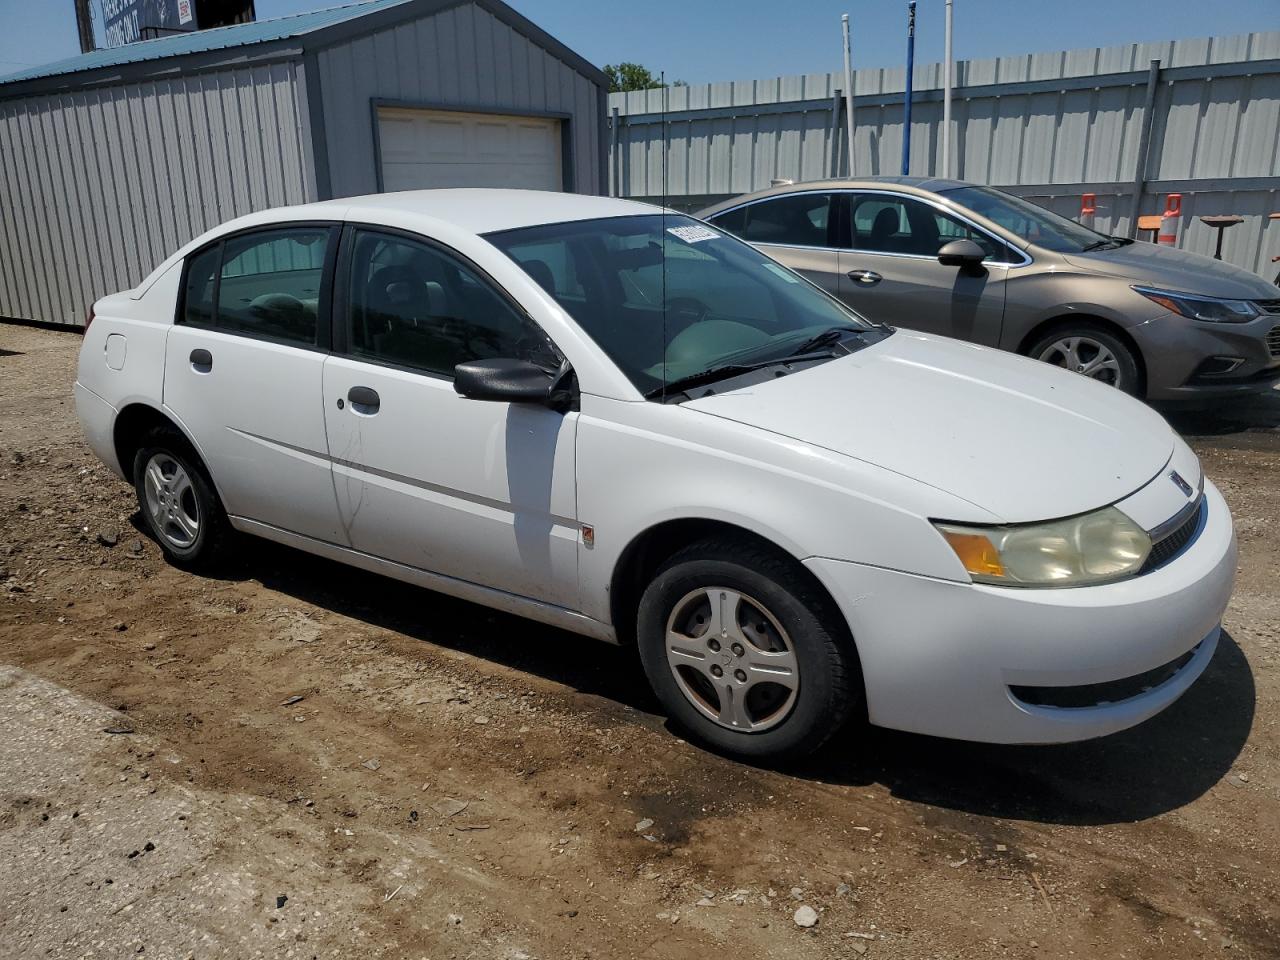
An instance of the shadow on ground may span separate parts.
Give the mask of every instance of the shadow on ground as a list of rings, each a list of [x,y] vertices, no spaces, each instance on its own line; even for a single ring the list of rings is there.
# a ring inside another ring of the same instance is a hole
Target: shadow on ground
[[[1085,743],[1036,747],[972,744],[854,725],[813,758],[780,769],[788,775],[830,784],[857,785],[881,783],[902,799],[984,816],[1063,824],[1104,824],[1143,820],[1190,803],[1225,777],[1250,733],[1255,705],[1254,677],[1242,650],[1225,632],[1212,663],[1191,690],[1168,710],[1133,730]],[[640,712],[640,721],[658,728],[665,723],[632,652],[262,541],[257,541],[233,579],[256,578],[268,588],[363,622],[550,680],[593,698],[603,710],[621,704]],[[636,713],[619,714],[618,720],[636,721]]]
[[[1214,445],[1215,438],[1232,436],[1232,447],[1249,446],[1271,446],[1275,444],[1280,427],[1280,390],[1273,390],[1211,403],[1202,403],[1175,406],[1157,405],[1156,409],[1165,416],[1179,433],[1188,438],[1198,438],[1210,446]]]

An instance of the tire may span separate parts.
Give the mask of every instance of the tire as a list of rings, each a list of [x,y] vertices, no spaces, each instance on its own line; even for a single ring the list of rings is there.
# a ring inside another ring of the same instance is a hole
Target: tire
[[[752,543],[733,539],[714,539],[695,543],[677,552],[661,567],[642,595],[638,613],[637,636],[640,657],[648,680],[671,719],[696,740],[714,750],[754,761],[803,756],[816,750],[843,727],[862,702],[862,682],[856,654],[838,612],[791,558]],[[711,604],[716,598],[726,615],[722,631],[717,634]]]
[[[1077,322],[1055,328],[1037,340],[1028,350],[1027,355],[1103,382],[1133,396],[1142,396],[1141,374],[1137,358],[1132,348],[1113,332],[1098,324]],[[1089,371],[1090,366],[1102,359],[1103,365],[1093,372]]]
[[[210,572],[220,568],[230,555],[233,531],[206,468],[186,438],[172,429],[156,428],[145,435],[133,461],[134,486],[143,521],[171,564],[186,570]]]

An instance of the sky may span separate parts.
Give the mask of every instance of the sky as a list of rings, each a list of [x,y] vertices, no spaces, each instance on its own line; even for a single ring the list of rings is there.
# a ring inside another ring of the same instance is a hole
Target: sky
[[[896,67],[905,61],[906,0],[736,0],[508,0],[516,9],[595,64],[635,61],[671,78],[695,83],[841,70],[840,14],[851,14],[854,67]],[[1280,0],[1240,0],[1212,4],[1201,0],[954,0],[956,59],[974,59],[1011,54],[1280,29]],[[79,53],[72,0],[0,0],[0,75]],[[942,60],[943,0],[918,0],[916,62]],[[336,5],[336,0],[256,0],[259,19]],[[101,0],[90,0],[100,18]]]

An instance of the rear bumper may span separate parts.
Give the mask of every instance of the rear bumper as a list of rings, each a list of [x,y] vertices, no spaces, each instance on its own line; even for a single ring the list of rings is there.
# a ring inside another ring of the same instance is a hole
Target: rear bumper
[[[77,381],[74,388],[76,409],[86,441],[97,457],[101,460],[119,477],[127,480],[118,462],[114,441],[114,427],[117,411],[112,405]]]
[[[1206,519],[1192,543],[1176,559],[1156,571],[1121,583],[1077,589],[1012,589],[951,582],[833,560],[811,559],[805,563],[831,592],[846,617],[859,650],[872,724],[957,739],[1004,743],[1049,743],[1088,739],[1132,727],[1169,706],[1200,676],[1212,657],[1218,641],[1221,617],[1231,594],[1236,566],[1236,538],[1225,502],[1213,484],[1205,484]],[[1050,706],[1022,701],[1011,688],[1088,688],[1096,683],[1124,691],[1126,699],[1075,706]],[[1194,649],[1194,654],[1152,685],[1119,683],[1170,664]]]

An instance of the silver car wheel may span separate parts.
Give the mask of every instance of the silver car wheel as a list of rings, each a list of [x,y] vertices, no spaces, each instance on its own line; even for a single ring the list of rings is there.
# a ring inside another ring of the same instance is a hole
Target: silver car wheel
[[[665,634],[667,660],[680,691],[699,712],[721,726],[735,731],[756,733],[771,729],[785,720],[799,694],[799,666],[792,640],[779,622],[757,599],[726,587],[706,587],[690,592],[675,604],[668,619]]]
[[[200,524],[199,504],[189,476],[183,466],[169,454],[161,452],[153,455],[144,466],[144,489],[147,508],[154,530],[174,547],[182,550],[189,549],[195,542],[199,534]]]
[[[1122,370],[1118,359],[1106,345],[1089,336],[1066,336],[1049,344],[1040,354],[1038,359],[1116,387],[1121,387]]]

